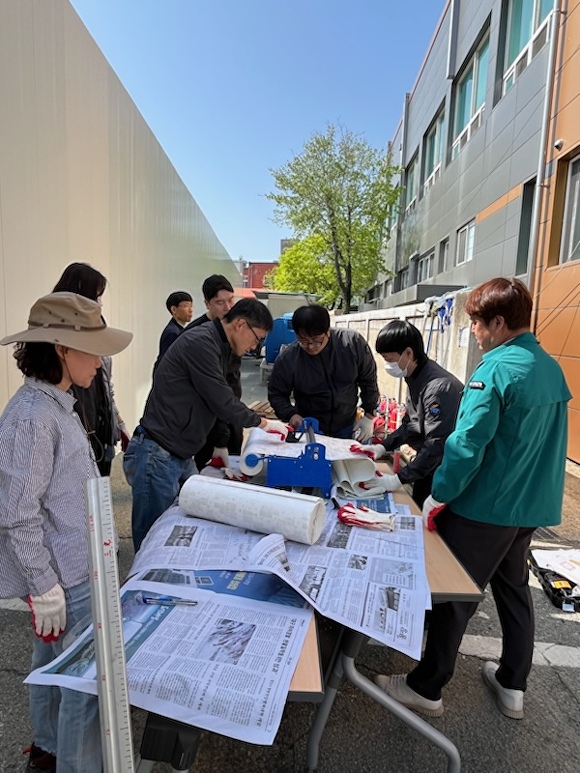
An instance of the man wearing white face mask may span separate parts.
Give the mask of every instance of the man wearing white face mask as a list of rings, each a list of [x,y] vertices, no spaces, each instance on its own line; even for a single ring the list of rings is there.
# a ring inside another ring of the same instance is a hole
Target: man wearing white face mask
[[[417,451],[416,457],[396,475],[383,476],[379,485],[386,490],[392,491],[407,483],[413,485],[413,498],[420,507],[430,493],[433,475],[442,458],[445,441],[453,429],[463,388],[461,381],[425,355],[423,339],[419,330],[408,321],[394,320],[382,328],[377,337],[375,347],[376,351],[384,357],[386,373],[395,378],[404,378],[408,387],[406,410],[401,426],[387,436],[383,443],[365,447],[372,450],[376,459],[406,443]]]

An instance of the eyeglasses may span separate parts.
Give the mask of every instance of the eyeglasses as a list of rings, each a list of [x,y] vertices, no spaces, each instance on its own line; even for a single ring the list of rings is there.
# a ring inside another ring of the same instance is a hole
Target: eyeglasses
[[[256,345],[261,347],[264,343],[265,339],[258,336],[255,331],[251,324],[245,319],[244,320],[246,324],[253,334],[256,340]]]
[[[318,338],[306,339],[307,338],[298,337],[296,339],[300,347],[304,349],[315,348],[319,348],[323,346],[326,341],[328,333],[325,333],[324,335]]]

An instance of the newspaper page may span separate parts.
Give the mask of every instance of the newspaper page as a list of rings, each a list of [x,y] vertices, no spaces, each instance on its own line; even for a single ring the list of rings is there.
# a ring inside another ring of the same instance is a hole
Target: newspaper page
[[[223,568],[272,572],[305,598],[322,614],[415,658],[420,659],[425,612],[431,605],[424,561],[423,530],[421,518],[398,513],[395,518],[395,529],[391,532],[380,532],[343,524],[337,518],[333,503],[328,503],[323,534],[313,546],[286,541],[279,534],[261,535],[187,516],[176,506],[170,508],[153,526],[137,555],[132,569],[133,573],[168,568],[195,570]],[[391,513],[397,510],[391,496],[378,500],[364,500]],[[188,545],[176,544],[176,539],[185,529],[190,536]]]
[[[201,582],[170,584],[130,580],[121,590],[122,608],[130,703],[134,706],[217,733],[256,744],[271,745],[278,730],[292,677],[301,653],[313,612],[289,589],[285,594],[274,584],[258,580],[255,587],[242,575],[236,579],[218,572],[196,575]],[[91,626],[51,664],[31,673],[25,681],[31,684],[49,684],[97,694],[94,643]],[[221,585],[219,594],[198,589],[214,584]],[[275,598],[274,604],[266,598]]]

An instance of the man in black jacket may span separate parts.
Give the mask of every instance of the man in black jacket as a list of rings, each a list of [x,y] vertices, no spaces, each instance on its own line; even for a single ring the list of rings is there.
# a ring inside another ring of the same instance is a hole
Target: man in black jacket
[[[223,275],[214,274],[205,279],[202,286],[202,291],[207,312],[192,321],[185,329],[189,330],[216,319],[222,319],[234,305],[234,290],[229,280]],[[201,470],[211,459],[214,448],[227,448],[227,453],[240,454],[243,437],[243,429],[217,421],[215,426],[202,449],[195,456],[196,467]],[[236,396],[241,399],[242,394],[240,370],[242,358],[232,352],[229,357],[225,373],[226,379]]]
[[[376,365],[372,352],[361,334],[350,329],[330,329],[330,315],[324,307],[313,304],[298,308],[293,314],[292,325],[297,337],[295,341],[280,353],[275,361],[268,387],[268,399],[278,418],[297,428],[306,416],[317,419],[322,433],[333,437],[352,438],[354,431],[356,439],[363,442],[371,437],[374,414],[379,400]],[[357,420],[358,394],[365,415]]]
[[[203,445],[218,418],[239,427],[257,427],[277,431],[284,437],[286,431],[281,422],[268,422],[246,406],[235,396],[225,377],[225,368],[231,352],[239,356],[258,343],[273,326],[272,317],[265,305],[254,299],[245,299],[236,304],[225,317],[184,332],[172,345],[159,364],[142,418],[124,455],[123,468],[133,494],[132,519],[133,540],[136,551],[154,522],[173,502],[183,483],[196,469],[192,458]]]
[[[166,307],[172,317],[162,332],[159,343],[159,351],[153,369],[154,374],[160,361],[169,347],[183,331],[191,321],[193,314],[193,301],[192,297],[188,292],[182,291],[175,291],[170,294],[166,301]]]
[[[422,335],[414,325],[406,321],[394,320],[382,328],[376,339],[375,350],[384,357],[386,373],[395,378],[404,378],[408,388],[405,413],[400,426],[386,437],[383,443],[365,447],[378,458],[406,443],[417,452],[415,458],[397,474],[384,476],[379,485],[386,491],[396,490],[403,484],[409,483],[413,485],[413,498],[420,507],[430,493],[433,475],[442,460],[445,441],[454,428],[463,387],[459,380],[426,355]]]

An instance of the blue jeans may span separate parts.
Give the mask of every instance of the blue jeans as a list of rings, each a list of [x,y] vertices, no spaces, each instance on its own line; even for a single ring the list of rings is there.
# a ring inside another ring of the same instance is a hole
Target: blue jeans
[[[29,685],[29,710],[34,742],[37,746],[57,756],[57,773],[102,773],[102,756],[98,707],[98,700],[96,696],[64,688],[36,685]],[[63,651],[63,641],[67,632],[83,618],[90,622],[91,611],[90,586],[88,581],[65,591],[67,621],[66,630],[56,642],[46,643],[35,635],[33,646],[32,669],[46,665]]]
[[[171,454],[162,448],[153,440],[141,434],[136,434],[132,438],[124,454],[123,467],[126,478],[132,489],[132,534],[135,551],[137,551],[150,528],[160,515],[173,503],[186,479],[198,471],[192,458],[182,459]]]

